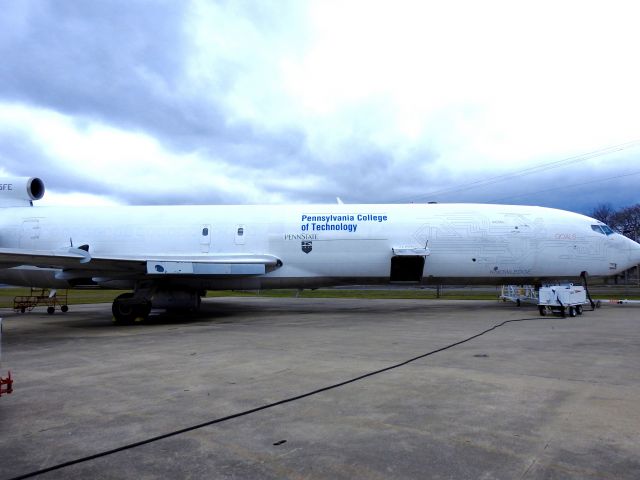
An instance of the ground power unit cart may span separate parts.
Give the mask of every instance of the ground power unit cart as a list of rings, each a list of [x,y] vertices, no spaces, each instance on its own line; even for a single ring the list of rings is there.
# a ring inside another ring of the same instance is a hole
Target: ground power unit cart
[[[574,317],[583,313],[583,305],[588,303],[585,287],[570,284],[560,285],[544,286],[539,289],[538,298],[538,306],[540,315],[555,314],[566,316]]]

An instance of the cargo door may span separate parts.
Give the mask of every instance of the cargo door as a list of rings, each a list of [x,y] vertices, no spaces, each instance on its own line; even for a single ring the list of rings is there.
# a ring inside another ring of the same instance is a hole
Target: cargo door
[[[397,247],[392,249],[391,265],[390,272],[390,282],[407,283],[420,283],[423,277],[426,257],[430,255],[430,252],[426,245],[424,247],[412,245]]]
[[[390,282],[409,283],[418,283],[422,281],[425,262],[425,256],[395,256],[391,258]]]

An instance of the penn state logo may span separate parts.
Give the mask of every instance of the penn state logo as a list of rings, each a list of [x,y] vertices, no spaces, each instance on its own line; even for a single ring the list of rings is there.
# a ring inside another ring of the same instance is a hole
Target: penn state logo
[[[306,254],[310,253],[312,250],[312,242],[310,241],[302,241],[301,243],[301,247],[302,251]]]

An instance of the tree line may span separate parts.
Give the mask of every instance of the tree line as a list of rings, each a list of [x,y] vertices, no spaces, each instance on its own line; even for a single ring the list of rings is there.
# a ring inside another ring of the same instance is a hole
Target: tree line
[[[591,213],[592,217],[608,225],[614,230],[636,241],[640,240],[640,204],[637,204],[615,210],[611,204],[605,203],[597,206]]]

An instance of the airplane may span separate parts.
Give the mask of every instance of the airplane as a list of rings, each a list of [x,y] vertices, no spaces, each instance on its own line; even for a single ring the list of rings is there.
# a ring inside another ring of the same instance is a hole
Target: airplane
[[[42,198],[46,188],[41,178],[0,178],[0,283],[45,288],[68,288],[88,286],[131,290],[113,300],[112,311],[115,322],[126,323],[148,316],[152,308],[197,310],[207,290],[235,289],[252,290],[284,288],[308,289],[342,285],[417,284],[540,284],[547,282],[616,275],[640,263],[640,245],[593,218],[563,210],[532,206],[484,204],[354,204],[312,205],[267,205],[63,207],[33,207],[33,202]]]

